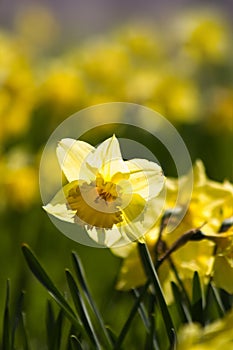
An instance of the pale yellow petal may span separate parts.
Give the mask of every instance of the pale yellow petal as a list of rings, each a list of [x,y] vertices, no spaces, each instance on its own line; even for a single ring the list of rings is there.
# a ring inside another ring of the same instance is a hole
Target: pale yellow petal
[[[94,153],[92,153],[88,156],[86,161],[92,168],[97,169],[103,177],[105,181],[110,181],[115,174],[120,173],[128,173],[129,171],[125,163],[122,158],[119,143],[114,134],[112,137],[106,140],[97,147]]]
[[[76,180],[80,180],[80,179],[88,181],[93,180],[94,176],[93,172],[86,166],[85,162],[88,155],[96,149],[89,144],[85,142],[81,141],[77,141],[71,138],[67,138],[62,140],[58,143],[57,150],[57,155],[60,166],[66,177],[69,182]]]
[[[57,193],[53,198],[47,205],[43,206],[43,208],[46,212],[63,221],[74,223],[74,217],[76,213],[76,211],[71,210],[67,208],[67,202],[66,197],[69,191],[73,186],[77,186],[78,182],[74,181],[74,182],[70,183],[65,186],[59,191]]]
[[[130,241],[127,237],[123,237],[121,232],[119,228],[115,225],[110,229],[104,229],[95,227],[87,228],[86,229],[87,232],[90,238],[94,240],[97,244],[103,247],[107,247],[109,248],[116,247],[120,247],[122,246],[130,243]]]
[[[165,182],[165,178],[162,171],[161,167],[157,164],[153,162],[143,159],[133,159],[125,162],[130,171],[130,176],[129,180],[132,186],[133,193],[137,193],[146,200],[150,200],[150,199],[155,197],[159,194],[163,187]]]

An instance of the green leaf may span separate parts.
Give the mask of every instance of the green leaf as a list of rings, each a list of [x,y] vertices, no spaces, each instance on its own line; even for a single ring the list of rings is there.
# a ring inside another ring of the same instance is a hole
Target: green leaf
[[[14,348],[15,336],[16,330],[19,325],[22,315],[23,310],[23,306],[24,294],[26,294],[22,291],[20,295],[16,304],[16,306],[15,313],[13,318],[12,335],[11,334],[12,342],[12,348]]]
[[[149,279],[144,286],[142,288],[126,320],[117,339],[117,340],[114,345],[114,350],[119,350],[128,332],[134,318],[140,306],[141,302],[146,294],[148,288],[150,284],[150,283]]]
[[[60,310],[57,318],[55,324],[53,335],[54,340],[53,343],[53,349],[55,350],[59,350],[61,345],[62,332],[63,318],[63,310]]]
[[[224,316],[225,312],[224,307],[223,305],[217,289],[213,286],[211,282],[210,281],[207,287],[206,298],[206,304],[204,312],[205,314],[205,324],[207,324]]]
[[[171,283],[172,291],[174,299],[174,303],[178,313],[180,317],[180,321],[182,324],[186,323],[190,323],[192,320],[188,310],[183,300],[183,297],[181,292],[176,283],[172,281]]]
[[[76,327],[76,328],[80,330],[82,329],[80,324],[78,321],[74,312],[62,295],[55,286],[45,271],[42,267],[32,251],[31,250],[25,243],[22,247],[22,250],[27,263],[30,269],[35,276],[40,282],[48,291],[58,304],[64,311],[66,315],[70,320]]]
[[[11,350],[11,343],[10,326],[10,322],[9,307],[10,289],[10,284],[9,280],[7,280],[6,291],[5,307],[4,311],[3,326],[2,344],[2,348],[5,350]]]
[[[148,304],[148,309],[149,319],[150,323],[149,332],[146,338],[146,344],[145,348],[148,349],[158,349],[158,345],[157,341],[155,337],[155,305],[156,303],[155,296],[152,292],[150,295],[149,293]]]
[[[222,304],[224,308],[225,313],[226,312],[231,310],[233,306],[233,295],[229,294],[228,292],[223,289],[219,289],[219,293]]]
[[[199,276],[197,271],[195,271],[193,279],[192,292],[192,303],[191,308],[192,320],[193,322],[197,322],[203,325],[204,325],[204,302],[202,290]]]
[[[76,309],[79,315],[85,330],[90,338],[90,339],[97,349],[101,349],[101,347],[93,327],[82,298],[77,285],[72,275],[68,269],[66,271],[66,276],[68,284],[74,303]]]
[[[23,340],[23,347],[21,347],[25,350],[29,350],[30,348],[29,344],[27,331],[25,323],[26,323],[25,320],[25,316],[22,312],[21,314],[20,323],[22,331],[21,332]]]
[[[79,258],[75,252],[72,252],[72,259],[75,271],[77,277],[81,287],[85,295],[89,305],[93,312],[99,325],[102,334],[103,334],[107,349],[108,348],[112,348],[112,341],[106,329],[104,322],[96,305],[92,297],[87,284],[86,281],[84,271],[81,262]]]
[[[147,247],[145,243],[138,242],[138,247],[142,263],[146,274],[149,279],[153,285],[154,286],[155,294],[159,306],[162,314],[168,337],[170,342],[170,345],[173,346],[175,339],[175,329],[164,297],[161,286],[150,255]]]
[[[46,313],[46,328],[47,342],[48,348],[49,350],[53,350],[53,335],[55,324],[55,318],[53,309],[51,301],[50,300],[47,302]]]
[[[115,343],[117,340],[117,336],[115,332],[114,332],[112,328],[108,327],[107,326],[107,330],[109,335],[111,339],[113,344],[115,344]]]
[[[80,342],[79,341],[75,335],[71,335],[70,337],[71,349],[74,350],[83,350],[83,349]]]
[[[145,307],[143,303],[141,302],[138,309],[138,312],[142,320],[147,332],[149,332],[150,328],[150,321],[148,319]],[[137,289],[133,289],[133,291],[132,291],[135,298],[137,300],[138,297],[139,299],[140,294],[138,290]]]

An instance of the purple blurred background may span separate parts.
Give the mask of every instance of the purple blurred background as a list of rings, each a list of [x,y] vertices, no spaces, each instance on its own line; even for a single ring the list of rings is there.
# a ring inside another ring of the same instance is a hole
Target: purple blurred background
[[[16,1],[10,0],[2,0],[0,6],[0,18],[1,26],[9,28],[14,27],[14,19],[16,14],[23,12],[34,5],[47,7],[59,23],[63,34],[71,33],[80,36],[95,32],[102,31],[109,27],[114,27],[115,23],[123,22],[127,19],[141,18],[142,19],[160,20],[178,11],[191,7],[195,7],[200,5],[217,7],[230,16],[233,9],[233,2],[230,0],[195,1],[191,0],[165,0],[161,1],[149,0],[144,1],[142,0],[98,0],[94,1],[88,0],[84,1],[74,0],[22,0]]]

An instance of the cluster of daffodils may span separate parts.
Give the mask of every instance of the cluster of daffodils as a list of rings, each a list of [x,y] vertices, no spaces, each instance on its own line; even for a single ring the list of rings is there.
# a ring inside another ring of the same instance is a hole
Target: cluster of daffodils
[[[178,350],[187,350],[185,349],[194,350],[207,350],[211,349],[220,350],[222,349],[227,350],[232,350],[233,334],[232,329],[233,315],[232,311],[222,319],[218,320],[209,325],[204,328],[197,324],[190,324],[182,327],[178,335],[178,340],[179,344],[178,346]]]
[[[121,154],[119,143],[116,137],[112,136],[95,148],[88,143],[67,138],[60,141],[57,148],[57,157],[62,170],[68,182],[44,208],[50,214],[61,220],[73,223],[84,227],[91,238],[97,242],[109,247],[122,245],[138,238],[151,226],[156,219],[156,212],[158,212],[158,205],[155,209],[155,200],[161,191],[164,185],[164,176],[161,168],[158,164],[142,159],[135,159],[124,161]]]
[[[201,161],[197,161],[193,169],[194,179],[192,197],[187,211],[183,219],[177,227],[170,233],[165,226],[161,236],[161,222],[156,224],[150,231],[146,233],[145,238],[154,261],[156,264],[156,249],[159,241],[165,245],[167,250],[175,244],[176,241],[180,243],[171,255],[171,259],[177,268],[180,277],[190,292],[191,282],[194,271],[197,271],[202,281],[206,285],[211,278],[217,287],[224,288],[228,293],[233,293],[233,231],[232,227],[233,219],[233,185],[227,181],[220,183],[208,179],[205,173],[204,167]],[[128,290],[139,286],[145,283],[146,279],[140,259],[136,244],[134,243],[129,246],[114,250],[114,253],[124,258],[122,267],[118,279],[117,288],[121,290]],[[163,265],[158,270],[161,281],[165,290],[168,301],[171,295],[170,290],[170,282],[177,280],[168,262],[165,261]],[[177,179],[167,178],[165,185],[167,189],[167,199],[164,214],[168,211],[173,210],[175,205],[178,188],[178,183]],[[182,236],[185,240],[185,234],[191,230],[201,228],[201,239],[197,238],[189,241],[182,245]],[[184,187],[188,177],[184,177],[182,180]]]
[[[12,178],[16,178],[7,160],[18,144],[31,156],[28,150],[33,150],[34,161],[30,162],[31,171],[24,171],[25,189],[27,193],[32,193],[28,206],[38,200],[38,189],[31,189],[31,172],[37,171],[37,159],[43,145],[54,128],[69,115],[85,107],[100,103],[116,101],[131,102],[145,105],[161,113],[177,125],[201,123],[202,129],[217,133],[221,132],[228,133],[232,128],[232,90],[229,71],[231,66],[231,46],[229,25],[223,15],[212,10],[193,10],[180,14],[169,20],[164,31],[148,24],[128,23],[107,34],[99,34],[78,43],[56,55],[49,54],[59,26],[49,12],[39,9],[18,16],[16,22],[16,32],[9,33],[5,29],[0,30],[0,147],[1,165]],[[12,191],[14,195],[2,197],[3,203],[19,202],[18,191]],[[44,25],[39,30],[32,33],[30,23],[41,23],[42,19]],[[0,193],[7,193],[4,178],[0,177]]]
[[[168,212],[182,211],[182,207],[175,207],[178,194],[190,179],[187,175],[179,180],[170,178],[165,179],[161,168],[158,164],[142,159],[123,160],[118,141],[114,135],[95,148],[86,142],[69,139],[62,139],[57,146],[57,155],[60,166],[66,178],[67,182],[48,204],[43,207],[48,213],[61,220],[84,227],[89,236],[95,241],[105,246],[112,247],[114,253],[124,258],[117,285],[119,290],[128,290],[139,286],[147,281],[145,276],[137,248],[136,240],[143,236],[148,246],[155,264],[172,246],[171,259],[179,271],[179,275],[188,288],[196,270],[205,285],[211,278],[215,285],[233,293],[233,185],[228,182],[220,183],[207,179],[202,161],[197,161],[193,168],[193,190],[191,199],[183,219],[178,222],[175,228],[171,231],[168,224],[161,229],[164,218]],[[159,271],[160,278],[169,299],[169,291],[170,283],[176,278],[166,259]],[[201,229],[201,236],[191,237],[186,234],[195,230]],[[163,203],[160,193],[165,188],[166,198]],[[162,243],[165,248],[161,253],[157,248]]]

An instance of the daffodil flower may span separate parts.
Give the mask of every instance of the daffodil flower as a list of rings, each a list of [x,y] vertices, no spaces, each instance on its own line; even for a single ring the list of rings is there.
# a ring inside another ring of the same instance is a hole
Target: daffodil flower
[[[190,285],[190,280],[192,280],[194,271],[198,271],[201,280],[205,283],[207,276],[213,275],[213,280],[216,285],[231,293],[233,292],[233,229],[229,228],[226,232],[219,233],[220,226],[225,220],[233,217],[233,185],[226,181],[222,183],[210,180],[206,175],[204,165],[199,159],[193,167],[193,177],[194,179],[192,197],[186,214],[178,226],[171,232],[167,232],[166,227],[163,232],[162,238],[169,247],[186,232],[194,228],[199,227],[204,224],[202,231],[204,239],[197,242],[192,241],[179,248],[172,255],[173,261],[178,270],[183,282],[187,284],[187,289],[191,294]],[[124,247],[113,250],[114,253],[124,259],[119,275],[117,285],[117,289],[126,290],[137,287],[145,283],[146,279],[137,249],[136,244],[132,243],[129,247]],[[166,261],[159,269],[158,273],[168,301],[171,294],[170,285],[171,280],[175,280],[175,277]],[[178,183],[177,179],[167,178],[165,186],[166,188],[166,203],[164,207],[167,210],[174,207],[178,190]],[[159,222],[144,235],[153,260],[155,257],[155,245],[159,236]],[[185,174],[181,182],[184,187],[188,178]],[[216,253],[213,257],[215,243],[217,247]]]
[[[149,227],[154,224],[156,217],[155,213],[160,205],[155,205],[154,201],[161,191],[163,187],[165,179],[161,167],[157,164],[144,159],[135,159],[124,161],[121,154],[119,143],[116,137],[114,136],[106,140],[96,148],[85,142],[67,138],[60,141],[57,147],[57,157],[62,170],[68,182],[44,208],[50,214],[61,220],[77,224],[83,226],[91,238],[100,243],[109,246],[125,244],[142,236]]]

